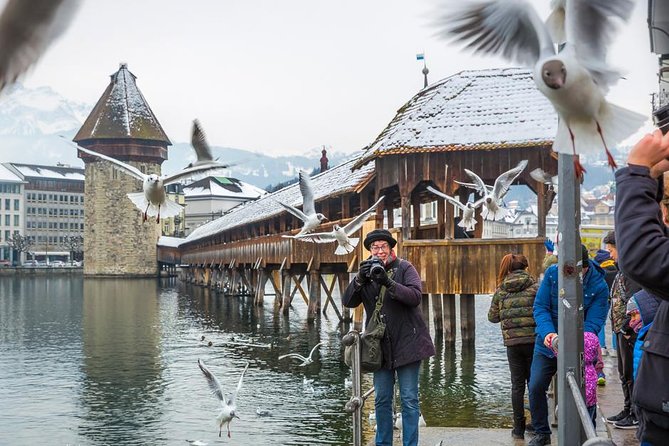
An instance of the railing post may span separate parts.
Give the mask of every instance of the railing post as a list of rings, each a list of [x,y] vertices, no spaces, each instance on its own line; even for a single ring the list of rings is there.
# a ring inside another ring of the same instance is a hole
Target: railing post
[[[574,156],[560,153],[558,157],[558,165],[560,190],[558,195],[559,205],[559,232],[560,238],[558,260],[558,318],[559,352],[557,362],[558,386],[558,445],[581,445],[585,440],[585,434],[579,416],[576,403],[570,394],[570,387],[567,381],[567,371],[573,371],[576,382],[579,383],[581,398],[583,398],[582,356],[583,352],[583,292],[581,278],[581,245],[579,228],[580,224],[580,186],[575,175]]]
[[[347,347],[352,345],[353,351],[351,360],[352,380],[352,396],[345,406],[344,411],[352,414],[352,420],[353,446],[362,446],[362,411],[364,403],[369,396],[374,392],[374,387],[371,388],[363,394],[362,389],[360,360],[361,356],[360,345],[360,333],[355,330],[350,330],[342,339],[342,344]]]

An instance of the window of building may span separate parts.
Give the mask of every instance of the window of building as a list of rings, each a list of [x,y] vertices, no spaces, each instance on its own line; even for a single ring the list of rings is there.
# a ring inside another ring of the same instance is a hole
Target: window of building
[[[19,211],[20,209],[20,203],[18,199],[14,199],[14,209],[15,211]]]
[[[5,240],[9,240],[11,237],[11,232],[8,230],[6,230],[5,233]]]
[[[10,215],[8,214],[6,215],[5,216],[5,226],[10,226]]]
[[[19,220],[20,216],[18,215],[14,215],[14,226],[17,227],[19,226]]]
[[[5,210],[10,210],[11,199],[5,199]]]

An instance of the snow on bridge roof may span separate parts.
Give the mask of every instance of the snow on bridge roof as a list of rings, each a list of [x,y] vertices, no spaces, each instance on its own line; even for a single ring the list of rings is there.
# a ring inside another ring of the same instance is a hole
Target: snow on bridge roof
[[[302,198],[299,188],[299,184],[295,183],[273,193],[265,195],[257,200],[238,205],[222,216],[197,228],[186,238],[186,242],[198,240],[227,230],[270,218],[287,211],[276,202],[283,203],[298,207],[302,206]],[[355,171],[351,171],[352,165],[360,159],[354,158],[315,176],[311,177],[314,193],[314,200],[317,202],[328,197],[341,194],[355,189],[360,185],[366,182],[374,173],[375,165],[371,163]]]

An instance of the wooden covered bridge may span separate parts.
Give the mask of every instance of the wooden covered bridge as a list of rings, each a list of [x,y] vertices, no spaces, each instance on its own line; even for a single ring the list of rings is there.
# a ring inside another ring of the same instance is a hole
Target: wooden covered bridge
[[[385,199],[361,231],[360,238],[376,227],[387,227],[396,233],[398,254],[414,264],[423,280],[424,309],[428,315],[431,304],[434,329],[450,341],[455,340],[455,295],[460,294],[462,339],[474,338],[474,295],[493,293],[499,261],[508,252],[521,252],[528,257],[533,275],[539,275],[544,252],[545,218],[554,195],[544,185],[531,179],[529,172],[537,166],[554,175],[557,171],[557,159],[550,149],[558,120],[550,104],[535,88],[530,71],[521,68],[461,72],[423,89],[398,111],[397,115],[360,157],[312,177],[317,211],[326,215],[331,221],[320,228],[328,231],[334,223],[345,224],[383,195]],[[292,185],[274,193],[237,207],[218,219],[198,228],[177,246],[158,246],[158,260],[163,263],[188,265],[182,271],[184,280],[230,293],[243,289],[252,291],[259,306],[263,303],[266,283],[270,282],[275,292],[275,305],[287,314],[291,300],[298,294],[308,303],[308,317],[312,318],[331,307],[342,321],[351,317],[332,297],[335,285],[343,291],[360,260],[369,256],[360,243],[354,252],[345,256],[334,256],[335,244],[314,244],[283,237],[297,232],[300,224],[276,202],[301,206],[301,197],[298,185]],[[463,169],[473,170],[488,184],[493,184],[498,175],[521,162],[528,159],[528,166],[516,182],[528,186],[538,196],[539,226],[537,238],[481,239],[482,223],[480,217],[473,238],[456,238],[454,208],[425,189],[430,185],[466,203],[472,193],[453,180],[469,180]],[[437,223],[421,226],[421,205],[437,201]],[[326,302],[321,308],[321,298],[324,293]],[[359,311],[354,320],[360,321]]]

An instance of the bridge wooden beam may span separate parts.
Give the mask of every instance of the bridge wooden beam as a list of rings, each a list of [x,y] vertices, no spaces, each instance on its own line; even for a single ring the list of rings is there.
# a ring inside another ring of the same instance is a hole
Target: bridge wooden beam
[[[321,284],[326,294],[326,301],[323,307],[322,313],[326,315],[328,304],[331,304],[340,322],[342,322],[343,318],[333,298],[332,294],[334,287],[337,282],[337,276],[332,274],[332,281],[330,285],[327,285],[322,274],[320,277]]]
[[[321,274],[319,270],[314,270],[309,273],[310,277],[309,290],[309,297],[308,308],[307,321],[312,320],[316,318],[316,316],[320,314],[321,304]]]

